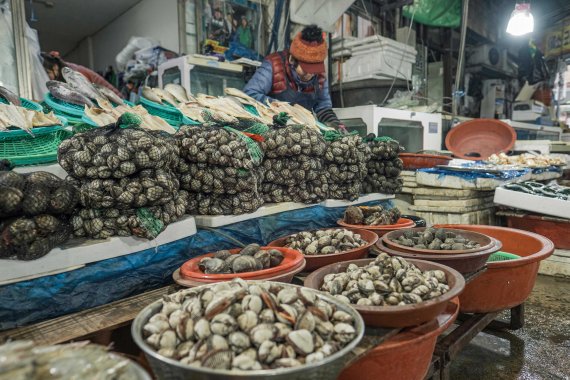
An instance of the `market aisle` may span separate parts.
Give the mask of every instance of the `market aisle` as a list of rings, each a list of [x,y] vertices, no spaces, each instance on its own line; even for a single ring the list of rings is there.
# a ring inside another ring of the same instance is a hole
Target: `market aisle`
[[[495,335],[480,333],[455,361],[452,366],[451,379],[489,379],[499,380],[506,379],[545,379],[545,380],[570,378],[570,325],[570,280],[544,276],[539,276],[531,296],[526,304],[526,319],[524,328],[514,332],[499,333]]]

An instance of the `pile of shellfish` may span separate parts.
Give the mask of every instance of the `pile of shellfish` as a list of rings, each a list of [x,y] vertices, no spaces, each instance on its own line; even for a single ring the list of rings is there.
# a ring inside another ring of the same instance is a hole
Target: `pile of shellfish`
[[[0,257],[5,259],[32,260],[37,259],[45,255],[53,248],[67,241],[71,235],[71,230],[67,218],[74,210],[78,200],[78,193],[76,188],[70,183],[50,173],[44,172],[34,172],[27,174],[20,174],[13,171],[0,172],[0,237]]]
[[[318,362],[340,350],[358,337],[353,315],[337,307],[310,289],[269,282],[246,282],[240,279],[231,281],[185,290],[164,297],[158,312],[149,318],[142,330],[145,342],[162,356],[180,361],[184,365],[222,370],[244,371],[295,367]]]
[[[345,272],[328,274],[324,278],[320,290],[327,292],[343,302],[365,306],[393,306],[419,303],[439,296],[449,291],[445,272],[438,270],[421,271],[419,268],[400,257],[391,257],[382,251],[376,259],[367,265],[360,267],[355,264],[349,264]]]
[[[206,274],[224,274],[250,272],[275,267],[283,261],[284,257],[280,251],[275,249],[262,250],[259,245],[254,243],[248,245],[235,254],[231,254],[229,250],[223,250],[215,252],[213,256],[203,258],[199,263],[199,269]]]
[[[324,169],[323,158],[326,148],[325,140],[318,130],[300,125],[290,125],[285,127],[275,127],[264,134],[264,141],[260,144],[265,154],[262,170],[263,178],[261,189],[264,200],[269,203],[286,202],[316,203],[328,198],[328,180]]]
[[[370,158],[370,149],[360,136],[356,135],[345,135],[328,142],[324,158],[326,171],[329,181],[329,198],[334,199],[338,199],[353,200],[358,198],[362,192],[362,182],[366,176],[367,172],[367,164]]]
[[[367,242],[362,239],[360,235],[344,228],[338,228],[336,229],[310,231],[305,231],[294,234],[288,237],[285,242],[286,247],[297,250],[306,255],[322,255],[339,253],[350,250],[355,249],[367,244]]]
[[[365,193],[371,193],[378,192],[388,194],[393,194],[401,191],[403,185],[403,181],[399,176],[404,167],[402,161],[398,156],[402,148],[397,141],[393,140],[382,141],[372,140],[368,142],[372,155],[368,165],[368,175],[364,178],[363,189]]]
[[[343,219],[345,223],[356,225],[368,225],[372,226],[381,225],[389,225],[396,224],[400,218],[401,214],[399,209],[395,207],[387,209],[379,205],[375,206],[349,206],[345,211]]]
[[[259,190],[261,179],[259,172],[262,156],[261,151],[254,141],[239,131],[214,126],[206,127],[188,127],[181,128],[175,136],[180,149],[180,158],[176,170],[179,176],[181,188],[187,190],[191,199],[187,213],[211,215],[233,215],[253,212],[259,208],[263,203]]]
[[[126,236],[133,235],[151,239],[155,237],[170,223],[174,222],[184,214],[189,202],[188,193],[179,191],[179,179],[174,171],[180,160],[178,147],[171,136],[159,132],[142,130],[134,127],[120,128],[112,126],[87,131],[62,142],[59,147],[58,158],[59,163],[70,175],[70,179],[79,189],[80,208],[76,210],[71,220],[75,236],[95,238],[107,238],[111,236]]]
[[[480,248],[480,244],[474,241],[469,240],[458,233],[441,228],[435,228],[429,227],[422,231],[409,230],[404,232],[398,239],[393,239],[392,241],[401,245],[418,249],[443,250],[468,250],[478,248]]]

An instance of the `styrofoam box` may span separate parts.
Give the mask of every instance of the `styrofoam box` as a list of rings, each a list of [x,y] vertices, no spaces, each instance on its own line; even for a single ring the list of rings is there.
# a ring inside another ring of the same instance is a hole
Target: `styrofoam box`
[[[325,200],[320,204],[325,207],[330,208],[346,207],[363,203],[374,201],[393,199],[395,198],[395,195],[386,194],[378,193],[373,193],[369,194],[363,195],[354,201],[337,200],[333,199]]]
[[[135,237],[114,237],[104,240],[91,240],[79,239],[69,242],[62,247],[55,248],[43,257],[32,261],[0,260],[0,285],[48,275],[80,267],[86,264],[100,261],[158,247],[196,234],[197,230],[194,218],[188,215],[182,219],[167,226],[165,230],[153,240],[148,240]]]
[[[372,49],[364,54],[356,54],[342,64],[342,69],[343,81],[358,78],[366,77],[372,74],[411,80],[412,70],[412,66],[415,62],[415,56],[412,58],[406,55],[402,56],[402,52],[397,52],[387,51],[383,49]],[[338,78],[338,65],[333,65],[333,77]]]
[[[519,192],[508,190],[504,188],[497,188],[495,192],[494,203],[533,212],[570,219],[570,201]]]
[[[196,225],[199,227],[211,227],[209,228],[219,227],[252,219],[284,212],[315,206],[319,204],[307,204],[292,202],[285,202],[281,203],[269,204],[262,205],[259,209],[252,213],[237,215],[195,215]]]
[[[399,51],[415,55],[417,53],[415,48],[406,44],[378,35],[374,35],[364,38],[348,37],[344,39],[344,44],[340,39],[333,42],[332,47],[333,55],[337,50],[349,48],[353,51],[364,48],[386,47],[386,48],[390,47]]]

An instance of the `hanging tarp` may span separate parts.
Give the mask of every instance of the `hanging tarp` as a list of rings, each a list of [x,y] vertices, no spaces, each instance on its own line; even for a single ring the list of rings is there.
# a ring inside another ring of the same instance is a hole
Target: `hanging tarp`
[[[412,18],[412,14],[414,14],[413,19],[416,22],[430,26],[439,27],[448,27],[455,28],[460,26],[461,22],[462,3],[461,0],[414,0],[413,5],[405,6],[403,8],[403,17]]]

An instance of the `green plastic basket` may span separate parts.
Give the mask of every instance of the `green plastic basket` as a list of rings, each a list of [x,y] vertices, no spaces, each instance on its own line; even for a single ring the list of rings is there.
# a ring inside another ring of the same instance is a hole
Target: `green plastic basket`
[[[26,132],[20,130],[16,131],[0,132],[0,159],[7,159],[17,166],[32,165],[55,162],[57,161],[58,146],[61,142],[73,134],[59,126],[55,127],[42,127],[33,129],[33,136]]]
[[[61,113],[74,116],[80,119],[84,112],[84,107],[79,105],[68,103],[54,97],[49,93],[47,93],[44,98],[45,103],[57,113]]]
[[[255,116],[260,116],[256,108],[252,105],[248,104],[244,104],[243,107],[244,109],[250,113]]]
[[[518,255],[504,252],[498,251],[489,256],[487,262],[494,262],[512,260],[518,259],[521,257]]]
[[[30,100],[24,98],[20,98],[23,107],[32,110],[36,111],[41,112],[43,111],[43,107],[39,104]],[[0,96],[0,103],[7,104],[8,104],[8,101]]]

